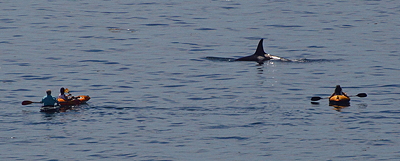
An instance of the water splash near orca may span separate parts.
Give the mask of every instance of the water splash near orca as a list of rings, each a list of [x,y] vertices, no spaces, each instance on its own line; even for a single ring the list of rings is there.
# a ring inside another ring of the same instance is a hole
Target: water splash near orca
[[[332,62],[341,61],[345,59],[310,59],[303,58],[299,59],[287,59],[290,60],[285,62],[301,63],[317,63]]]

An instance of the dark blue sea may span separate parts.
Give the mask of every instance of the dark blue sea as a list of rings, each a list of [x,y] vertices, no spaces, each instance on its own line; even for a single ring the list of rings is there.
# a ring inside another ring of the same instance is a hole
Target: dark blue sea
[[[197,1],[171,0],[164,1],[84,0],[43,0],[27,1],[5,0],[0,3],[0,160],[69,160],[131,160],[162,161],[213,160],[217,161],[268,160],[299,160],[303,161],[340,160],[400,160],[400,20],[400,2],[395,0],[317,0],[303,1],[275,0],[257,1],[219,0]],[[40,101],[47,89],[51,89],[56,97],[61,87],[68,88],[73,95],[90,95],[91,101],[66,112],[48,114],[39,112],[41,104],[20,105],[23,100]],[[260,66],[255,62],[233,62],[221,60],[210,60],[205,57],[237,58],[254,54],[260,38],[264,38],[264,50],[270,54],[293,60],[289,62],[271,60]],[[336,85],[341,85],[344,92],[353,96],[349,107],[338,109],[328,105],[327,97],[333,92]],[[315,103],[311,103],[310,98],[315,96],[324,98]],[[361,98],[353,95],[366,92],[369,97]]]

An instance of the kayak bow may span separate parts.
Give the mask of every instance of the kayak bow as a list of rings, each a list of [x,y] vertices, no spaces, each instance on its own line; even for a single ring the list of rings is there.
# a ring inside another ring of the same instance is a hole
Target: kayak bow
[[[60,105],[63,106],[72,106],[86,103],[89,99],[90,101],[90,97],[87,95],[80,95],[75,97],[77,98],[69,101],[63,100],[65,99],[59,98],[57,99]]]

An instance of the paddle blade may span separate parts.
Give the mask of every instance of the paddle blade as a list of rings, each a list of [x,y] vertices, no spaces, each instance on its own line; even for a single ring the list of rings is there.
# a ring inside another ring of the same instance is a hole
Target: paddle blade
[[[323,98],[319,97],[313,97],[312,96],[311,101],[317,101]]]
[[[360,93],[355,96],[362,97],[367,97],[367,94],[365,93]]]
[[[24,101],[23,100],[22,105],[28,105],[34,103],[31,101],[26,101],[28,100]]]
[[[69,89],[67,88],[65,88],[64,92],[67,93],[69,93]]]

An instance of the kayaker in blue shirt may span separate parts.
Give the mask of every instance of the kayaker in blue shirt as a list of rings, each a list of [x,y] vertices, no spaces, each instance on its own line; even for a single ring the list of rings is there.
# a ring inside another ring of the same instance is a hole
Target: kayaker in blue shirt
[[[51,90],[49,89],[50,90],[46,90],[46,93],[47,95],[43,97],[41,101],[39,102],[43,103],[43,106],[46,107],[54,107],[55,104],[58,103],[57,99],[51,95]]]

